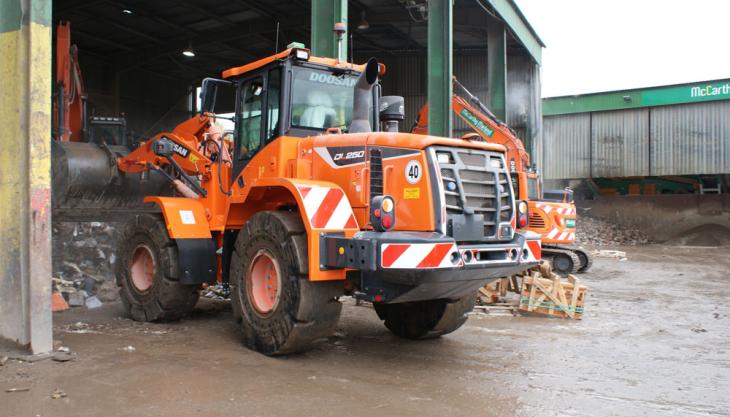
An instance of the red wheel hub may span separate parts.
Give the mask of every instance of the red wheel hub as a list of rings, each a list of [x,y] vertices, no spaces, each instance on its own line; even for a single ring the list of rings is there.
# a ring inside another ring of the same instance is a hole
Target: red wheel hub
[[[145,245],[140,245],[134,250],[130,264],[130,273],[133,285],[138,291],[143,292],[147,291],[152,285],[156,269],[155,259],[150,248]]]
[[[280,278],[281,276],[278,263],[274,257],[266,250],[261,249],[254,257],[251,263],[248,275],[247,284],[248,294],[253,306],[258,313],[265,314],[271,313],[275,309],[279,302],[281,291]]]

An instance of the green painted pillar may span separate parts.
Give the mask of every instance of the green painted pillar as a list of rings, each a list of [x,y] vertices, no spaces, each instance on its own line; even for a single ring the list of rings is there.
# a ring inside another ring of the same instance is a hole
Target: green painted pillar
[[[506,32],[504,24],[495,20],[490,20],[487,29],[488,66],[487,71],[488,82],[489,102],[488,106],[493,113],[501,120],[506,121],[507,73],[507,61]]]
[[[429,0],[428,6],[427,75],[428,113],[428,124],[429,134],[438,136],[451,137],[452,133],[452,113],[453,73],[453,0]]]
[[[335,23],[344,23],[345,27],[349,29],[348,22],[348,4],[347,0],[311,0],[311,51],[314,56],[328,57],[343,60],[347,60],[348,38],[346,32],[342,37],[342,41],[338,43],[337,37],[333,30]]]
[[[9,340],[29,349],[33,353],[44,353],[52,350],[51,280],[51,177],[50,173],[51,157],[50,141],[51,129],[51,0],[0,0],[0,73],[4,77],[0,91],[0,125],[3,129],[0,156],[0,271],[0,338]]]

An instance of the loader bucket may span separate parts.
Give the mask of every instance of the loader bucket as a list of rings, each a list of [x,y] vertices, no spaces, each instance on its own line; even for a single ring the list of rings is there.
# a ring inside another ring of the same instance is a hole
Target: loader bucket
[[[52,141],[52,204],[54,221],[123,221],[130,216],[142,212],[154,212],[158,211],[154,204],[145,204],[142,199],[149,195],[172,195],[172,187],[163,175],[153,171],[143,174],[129,174],[117,171],[116,159],[129,153],[129,149],[122,146],[102,146],[90,143]]]

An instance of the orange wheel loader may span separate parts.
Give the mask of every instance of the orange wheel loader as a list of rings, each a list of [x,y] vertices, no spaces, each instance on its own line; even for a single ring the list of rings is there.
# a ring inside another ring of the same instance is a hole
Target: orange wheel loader
[[[187,314],[196,303],[201,284],[230,281],[234,320],[239,321],[246,345],[269,356],[300,351],[333,332],[342,308],[337,297],[347,295],[372,302],[380,319],[396,335],[412,339],[438,337],[462,326],[474,304],[474,291],[490,281],[535,266],[541,258],[540,235],[516,230],[516,222],[526,222],[527,212],[518,210],[502,146],[485,142],[397,132],[398,123],[403,120],[403,98],[381,96],[378,78],[386,70],[373,59],[362,65],[311,56],[307,48],[290,48],[273,56],[224,71],[221,79],[207,78],[202,83],[202,112],[168,132],[157,134],[131,151],[82,143],[56,142],[54,149],[54,175],[60,191],[54,198],[55,212],[68,216],[99,216],[106,213],[127,213],[129,219],[120,237],[116,277],[122,300],[131,317],[141,321],[172,320]],[[226,121],[234,130],[231,150],[220,138],[217,124]]]
[[[507,159],[517,199],[527,202],[529,216],[526,223],[518,222],[517,229],[533,231],[542,235],[542,258],[551,260],[554,271],[562,275],[585,272],[591,267],[592,259],[586,251],[575,246],[576,210],[572,197],[572,191],[568,189],[559,192],[556,198],[546,198],[541,189],[541,180],[535,166],[530,164],[530,158],[522,142],[511,128],[499,119],[475,96],[454,77],[454,86],[455,92],[452,98],[453,112],[475,131],[464,137],[477,136],[490,143],[502,144],[507,150]],[[427,132],[428,109],[425,104],[420,111],[411,133],[423,134]]]

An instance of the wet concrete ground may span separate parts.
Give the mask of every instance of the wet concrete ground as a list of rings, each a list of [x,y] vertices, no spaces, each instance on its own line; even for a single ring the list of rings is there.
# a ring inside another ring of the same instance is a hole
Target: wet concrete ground
[[[598,259],[591,273],[581,276],[590,290],[583,321],[474,314],[462,329],[438,340],[415,342],[396,339],[380,323],[371,308],[347,304],[337,334],[321,347],[302,355],[272,359],[245,349],[240,342],[227,305],[205,301],[191,318],[172,324],[142,324],[121,317],[122,306],[114,304],[92,311],[79,310],[55,315],[56,338],[77,353],[76,361],[61,363],[48,360],[32,363],[10,362],[0,368],[0,417],[51,416],[429,416],[630,416],[730,416],[730,267],[727,248],[697,249],[654,246],[626,249],[630,260]],[[67,397],[51,399],[55,389],[63,391]],[[8,388],[30,388],[24,392],[5,393]]]

